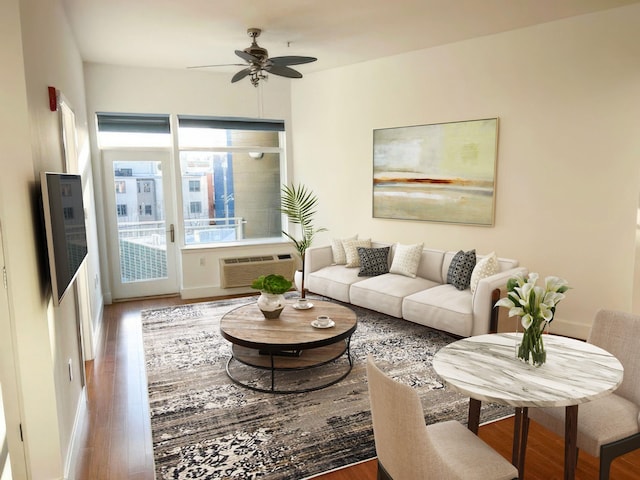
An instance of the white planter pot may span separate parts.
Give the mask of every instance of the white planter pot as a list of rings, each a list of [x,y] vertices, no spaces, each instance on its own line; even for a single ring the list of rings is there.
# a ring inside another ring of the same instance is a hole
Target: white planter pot
[[[302,293],[302,271],[297,269],[294,275],[294,283],[295,287],[298,292]]]
[[[281,313],[285,306],[285,298],[283,294],[274,294],[262,292],[260,296],[257,301],[257,305],[267,319],[274,319],[279,317]]]

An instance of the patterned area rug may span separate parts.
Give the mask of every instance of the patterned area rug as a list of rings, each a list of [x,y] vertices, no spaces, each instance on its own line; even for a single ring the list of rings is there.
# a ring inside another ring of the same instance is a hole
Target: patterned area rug
[[[358,327],[352,338],[351,349],[354,360],[353,370],[343,381],[324,389],[302,394],[272,394],[255,392],[235,384],[226,375],[225,366],[230,354],[230,345],[219,333],[220,318],[233,307],[252,302],[256,298],[243,298],[142,311],[142,317],[156,473],[157,479],[300,479],[375,457],[375,448],[370,417],[365,365],[367,355],[372,354],[382,369],[398,380],[417,389],[421,397],[427,423],[453,419],[466,423],[468,399],[443,387],[431,367],[432,356],[441,348],[456,339],[448,335],[422,326],[357,307],[351,307],[358,315]],[[484,403],[480,421],[485,422],[512,414],[512,408]],[[312,370],[304,372],[306,376],[316,375]]]

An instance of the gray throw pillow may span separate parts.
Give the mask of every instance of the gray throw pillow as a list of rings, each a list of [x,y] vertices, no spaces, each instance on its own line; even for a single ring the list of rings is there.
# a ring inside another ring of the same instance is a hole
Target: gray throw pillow
[[[357,276],[376,276],[389,272],[388,259],[390,247],[374,248],[357,247],[357,249],[360,261],[360,270]]]
[[[464,290],[469,287],[472,273],[476,263],[476,258],[475,249],[466,252],[458,251],[453,258],[449,267],[447,275],[447,283],[452,285],[459,290]]]

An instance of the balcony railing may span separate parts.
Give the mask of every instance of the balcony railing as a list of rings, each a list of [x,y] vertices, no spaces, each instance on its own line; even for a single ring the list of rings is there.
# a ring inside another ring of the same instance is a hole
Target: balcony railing
[[[209,218],[185,219],[185,244],[190,245],[236,241],[244,238],[244,226],[246,222],[242,217],[231,217],[227,218]],[[166,245],[166,221],[142,221],[140,222],[118,222],[118,228],[119,238],[161,248]]]

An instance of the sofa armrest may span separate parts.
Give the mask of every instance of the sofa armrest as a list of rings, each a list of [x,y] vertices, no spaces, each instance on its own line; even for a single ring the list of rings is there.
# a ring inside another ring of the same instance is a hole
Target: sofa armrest
[[[490,333],[491,329],[491,317],[495,301],[493,299],[492,292],[497,289],[505,289],[508,280],[517,274],[521,273],[526,276],[528,273],[528,269],[524,267],[518,267],[503,271],[480,280],[478,283],[472,300],[473,304],[473,324],[472,335],[477,335]]]
[[[322,268],[332,265],[333,261],[333,253],[330,245],[325,245],[327,246],[311,247],[306,250],[305,257],[305,276]]]

